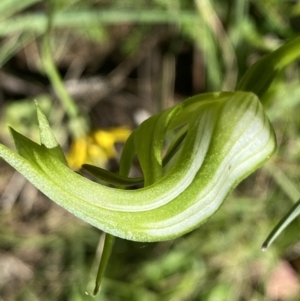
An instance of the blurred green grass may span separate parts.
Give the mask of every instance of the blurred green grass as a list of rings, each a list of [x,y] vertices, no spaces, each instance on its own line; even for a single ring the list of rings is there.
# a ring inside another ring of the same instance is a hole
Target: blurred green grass
[[[52,38],[54,59],[67,85],[69,79],[76,79],[78,86],[81,78],[102,75],[97,81],[111,84],[121,77],[113,89],[89,105],[90,95],[75,99],[79,108],[98,126],[95,120],[102,119],[104,124],[120,125],[131,117],[120,115],[124,103],[115,99],[129,97],[130,109],[144,108],[152,113],[194,93],[232,89],[241,74],[262,55],[276,48],[286,40],[297,35],[300,29],[299,6],[297,2],[276,0],[254,1],[191,1],[185,0],[111,1],[53,0],[54,10]],[[275,298],[269,278],[283,260],[293,264],[296,276],[290,278],[299,292],[297,260],[300,256],[299,245],[299,220],[295,221],[266,253],[261,252],[260,247],[267,234],[299,196],[300,128],[300,105],[299,64],[293,64],[278,77],[264,98],[264,105],[275,128],[278,141],[278,151],[265,166],[243,182],[226,201],[221,210],[199,229],[174,241],[152,244],[142,244],[117,239],[102,290],[95,300],[124,301],[180,300],[211,301],[299,300],[298,295]],[[0,203],[0,300],[90,300],[83,292],[92,290],[97,264],[94,253],[101,243],[101,232],[81,222],[48,200],[1,162],[1,175],[0,188],[3,193]],[[67,151],[70,136],[65,113],[51,88],[41,65],[38,48],[47,23],[47,2],[35,0],[20,1],[2,0],[0,4],[1,141],[8,144],[7,123],[31,137],[37,136],[33,125],[33,99],[37,99],[42,105],[56,131],[58,138]],[[193,83],[183,89],[179,87],[187,73]],[[179,62],[186,53],[186,49],[191,49],[192,61]],[[10,88],[7,74],[14,76],[14,87]],[[143,53],[149,43],[148,38],[151,45],[148,56]],[[168,33],[167,37],[157,38],[162,31]],[[293,292],[289,287],[283,287],[284,292]],[[25,84],[23,91],[18,80]],[[106,66],[109,61],[114,68]],[[142,55],[142,60],[133,60]],[[278,278],[278,286],[283,279]]]

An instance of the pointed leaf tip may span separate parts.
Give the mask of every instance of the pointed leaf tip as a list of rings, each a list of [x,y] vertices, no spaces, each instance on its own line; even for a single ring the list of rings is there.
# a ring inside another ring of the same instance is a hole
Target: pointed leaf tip
[[[59,144],[58,143],[50,127],[49,123],[47,119],[41,110],[37,102],[36,103],[37,112],[37,116],[39,127],[41,144],[46,146],[48,148],[53,148],[57,146]]]
[[[35,101],[37,112],[37,116],[39,127],[40,137],[40,141],[42,145],[43,145],[52,152],[52,155],[56,156],[63,164],[67,165],[67,162],[65,156],[52,131],[48,121],[46,117],[39,106],[37,102]]]

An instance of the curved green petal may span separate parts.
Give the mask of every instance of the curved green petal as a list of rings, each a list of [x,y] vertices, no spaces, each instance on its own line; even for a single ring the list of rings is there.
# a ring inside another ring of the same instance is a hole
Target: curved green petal
[[[12,131],[18,154],[0,144],[0,156],[21,173],[48,197],[78,217],[112,235],[127,239],[139,241],[159,241],[175,238],[196,228],[218,209],[226,197],[237,184],[270,157],[276,146],[274,133],[259,101],[254,94],[242,92],[204,94],[191,98],[146,120],[130,137],[122,157],[120,175],[127,176],[133,156],[137,154],[147,186],[136,190],[125,190],[103,186],[82,177],[67,167],[61,155],[61,148],[57,143],[42,112],[37,107],[41,139],[41,146],[35,143],[13,130]],[[165,136],[167,132],[183,125],[187,127],[176,157],[167,171],[164,170],[162,151]]]
[[[120,175],[106,170],[99,167],[87,164],[83,164],[85,165],[82,165],[82,168],[87,171],[91,174],[105,182],[116,186],[130,186],[134,185],[143,184],[145,178],[141,177],[133,178]]]

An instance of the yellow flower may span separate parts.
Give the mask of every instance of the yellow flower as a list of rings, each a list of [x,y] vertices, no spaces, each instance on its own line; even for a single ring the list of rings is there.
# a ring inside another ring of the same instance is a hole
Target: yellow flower
[[[117,156],[117,152],[115,148],[115,143],[120,142],[125,142],[130,134],[131,132],[128,128],[122,127],[113,128],[106,130],[97,130],[82,138],[77,139],[71,144],[70,149],[67,155],[67,160],[69,165],[72,169],[76,170],[81,168],[82,164],[91,164],[99,166],[104,167],[107,161],[116,157]]]

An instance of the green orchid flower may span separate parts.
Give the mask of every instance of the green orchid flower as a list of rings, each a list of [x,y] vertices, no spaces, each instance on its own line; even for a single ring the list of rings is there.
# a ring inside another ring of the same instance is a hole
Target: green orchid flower
[[[12,129],[11,131],[18,154],[0,144],[0,156],[23,175],[48,197],[78,217],[109,234],[107,238],[103,259],[100,265],[97,283],[94,294],[98,291],[113,242],[113,236],[131,240],[150,242],[174,239],[196,228],[210,216],[215,213],[231,190],[243,179],[256,169],[271,156],[276,147],[274,132],[259,100],[254,94],[246,92],[225,92],[206,94],[193,97],[148,119],[134,131],[126,142],[120,162],[120,175],[115,175],[96,167],[86,165],[85,168],[105,181],[121,186],[144,182],[144,187],[133,190],[108,187],[91,181],[72,171],[67,165],[65,157],[51,130],[46,118],[37,105],[40,136],[40,145],[34,142]],[[132,179],[127,177],[134,155],[138,157],[143,174],[143,178]],[[171,132],[174,137],[164,158],[162,154],[166,136]]]
[[[229,93],[207,94],[190,98],[180,104],[150,118],[134,131],[125,145],[120,164],[120,185],[122,177],[127,181],[127,177],[133,156],[137,154],[143,173],[145,187],[134,190],[126,190],[104,186],[93,182],[79,175],[68,168],[64,155],[54,136],[46,119],[41,110],[37,107],[41,141],[40,145],[30,140],[11,128],[18,155],[4,146],[0,145],[0,155],[11,165],[51,199],[78,217],[109,234],[129,240],[152,242],[173,239],[196,228],[218,209],[229,192],[242,180],[269,158],[276,148],[275,135],[258,99],[254,94],[242,92]],[[184,128],[175,135],[175,139],[183,139],[180,144],[170,149],[173,154],[169,162],[163,163],[162,153],[166,134],[180,128]]]
[[[12,129],[11,132],[18,154],[0,144],[0,156],[31,182],[48,197],[67,210],[88,223],[108,233],[98,273],[94,295],[98,291],[115,236],[125,239],[144,242],[162,241],[176,238],[195,229],[219,209],[226,197],[236,185],[270,158],[276,148],[276,141],[273,129],[257,96],[250,92],[237,91],[233,92],[210,93],[192,97],[148,119],[132,132],[125,144],[120,161],[120,174],[113,174],[95,166],[83,165],[85,169],[116,188],[105,186],[91,181],[74,172],[68,167],[65,157],[50,128],[48,121],[37,105],[37,111],[40,136],[40,145],[34,142]],[[263,67],[269,75],[255,87],[254,91],[260,94],[267,89],[273,76],[284,63],[274,66],[274,58],[284,58],[285,49],[288,56],[296,48],[288,43],[277,51],[263,59],[261,65],[257,62],[244,76],[238,88],[251,91],[251,84]],[[134,156],[137,156],[143,174],[141,178],[129,178],[129,172]],[[123,188],[142,184],[142,188],[132,190]],[[167,139],[171,134],[172,138],[171,142],[167,143]],[[300,56],[299,50],[293,58]]]

